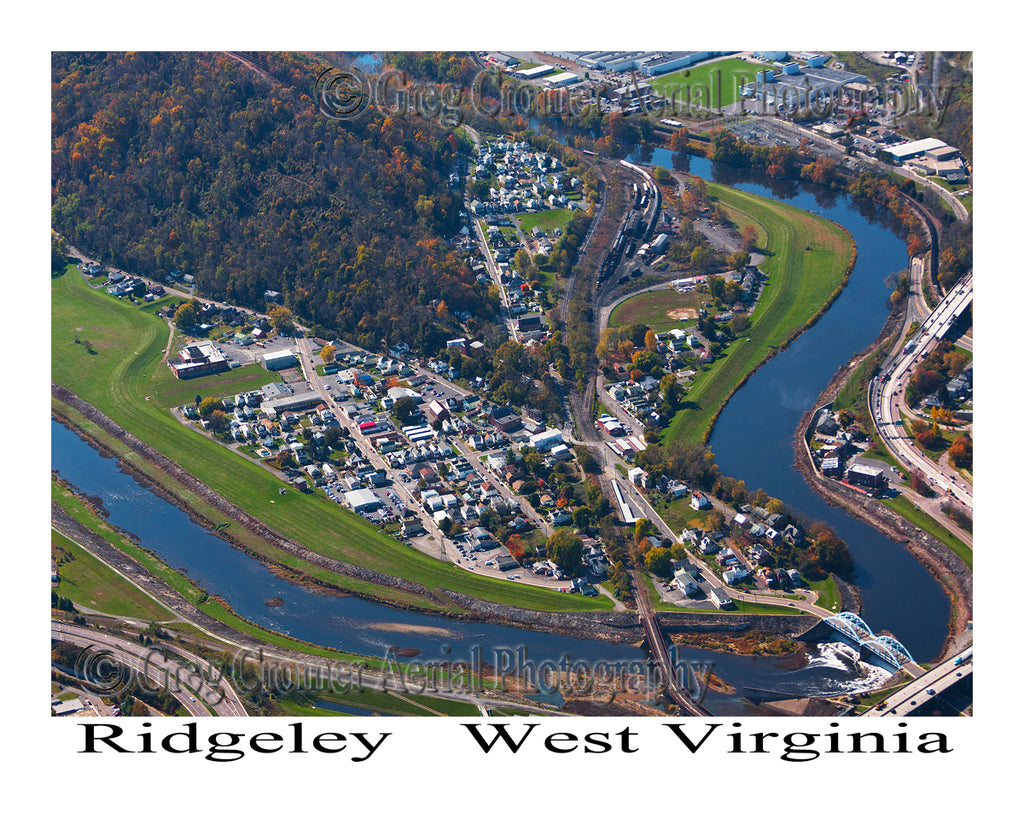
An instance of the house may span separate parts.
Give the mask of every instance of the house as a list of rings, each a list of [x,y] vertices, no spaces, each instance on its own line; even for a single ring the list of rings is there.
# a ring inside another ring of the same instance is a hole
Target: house
[[[678,589],[688,597],[692,597],[700,592],[700,587],[689,569],[681,567],[675,572],[675,581]]]
[[[700,511],[711,506],[710,502],[704,494],[699,492],[694,492],[691,498],[690,504],[692,509],[696,511]]]
[[[745,568],[739,567],[735,567],[725,571],[722,576],[724,581],[730,585],[733,585],[749,576],[749,572]]]

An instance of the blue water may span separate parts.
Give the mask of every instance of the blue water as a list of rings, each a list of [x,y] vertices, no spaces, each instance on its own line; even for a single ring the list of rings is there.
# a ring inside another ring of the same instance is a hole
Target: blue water
[[[226,598],[237,613],[261,626],[310,642],[396,663],[402,659],[390,649],[419,649],[416,662],[462,662],[477,666],[482,662],[505,670],[511,678],[531,665],[568,657],[570,662],[581,661],[597,671],[599,663],[644,667],[647,658],[639,648],[481,623],[468,623],[393,609],[356,598],[322,595],[274,576],[262,564],[200,527],[176,507],[144,488],[112,458],[104,457],[70,430],[52,421],[52,464],[62,477],[89,495],[101,497],[111,523],[134,534],[140,543],[211,593]],[[738,689],[732,694],[709,693],[706,703],[716,714],[740,714],[744,685],[807,696],[824,695],[864,690],[885,675],[881,671],[852,662],[840,644],[827,644],[812,650],[809,665],[796,671],[783,668],[772,658],[733,655],[681,647],[678,660],[692,664],[713,664],[717,675]],[[265,602],[277,596],[284,599],[284,607],[268,607]]]
[[[855,580],[862,593],[864,619],[874,631],[890,630],[920,662],[937,657],[947,634],[951,602],[936,580],[905,548],[854,517],[830,505],[811,489],[793,466],[792,438],[801,417],[838,369],[876,338],[888,315],[888,289],[884,283],[889,275],[907,267],[906,247],[889,215],[851,201],[846,195],[804,186],[794,181],[770,182],[763,175],[714,163],[701,157],[690,157],[676,168],[709,180],[782,201],[826,217],[848,229],[857,244],[857,261],[847,287],[818,323],[757,372],[730,400],[714,428],[710,444],[722,473],[744,480],[749,490],[760,488],[810,517],[828,523],[849,546],[856,565]],[[672,152],[658,147],[642,159],[672,169]]]

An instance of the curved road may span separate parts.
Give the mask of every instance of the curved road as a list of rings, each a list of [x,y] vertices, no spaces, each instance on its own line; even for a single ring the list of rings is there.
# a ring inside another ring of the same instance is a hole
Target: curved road
[[[883,364],[883,376],[872,380],[869,389],[869,405],[873,420],[884,442],[902,464],[919,472],[947,498],[962,503],[969,512],[973,509],[973,490],[954,469],[945,464],[938,464],[919,451],[905,432],[901,415],[904,400],[905,380],[909,378],[915,361],[925,357],[935,346],[973,297],[973,274],[968,274],[950,292],[922,324],[910,342],[914,346],[901,348]],[[938,519],[945,525],[941,513]],[[971,543],[969,534],[966,542]]]

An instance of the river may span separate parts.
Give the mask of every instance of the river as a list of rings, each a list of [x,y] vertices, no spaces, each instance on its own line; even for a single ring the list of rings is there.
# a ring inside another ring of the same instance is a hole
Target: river
[[[793,465],[792,438],[796,424],[837,369],[875,337],[888,315],[886,277],[907,265],[905,246],[890,222],[869,208],[858,208],[845,195],[811,189],[793,181],[778,181],[690,156],[681,170],[820,213],[848,229],[858,245],[858,259],[848,286],[822,319],[753,377],[735,395],[721,415],[710,442],[723,473],[745,480],[750,489],[759,487],[812,518],[826,521],[850,546],[864,603],[863,615],[873,630],[889,629],[921,662],[937,656],[945,637],[951,604],[937,582],[906,549],[845,512],[831,507],[809,488]],[[644,656],[638,648],[506,627],[464,622],[396,610],[355,598],[324,596],[274,576],[267,568],[192,522],[185,514],[145,488],[63,426],[53,422],[52,466],[86,494],[101,496],[115,525],[135,534],[143,545],[212,593],[227,599],[238,614],[264,627],[313,643],[382,658],[390,646],[419,649],[419,661],[470,660],[478,650],[485,661],[503,650],[523,649],[533,662],[567,656],[590,663],[639,661]],[[715,674],[737,689],[736,695],[710,693],[705,703],[716,715],[743,714],[740,698],[744,686],[812,697],[867,689],[887,674],[855,660],[853,650],[839,642],[811,648],[808,665],[791,671],[772,658],[740,656],[686,648],[679,656],[691,664],[714,664]],[[660,148],[630,159],[672,168],[671,152]],[[285,602],[280,608],[265,605],[276,596]]]
[[[798,423],[839,367],[874,340],[888,316],[888,276],[908,266],[905,241],[899,237],[892,219],[870,206],[860,207],[844,194],[813,188],[791,180],[776,182],[761,174],[692,156],[676,168],[708,180],[781,201],[828,218],[849,230],[857,246],[857,261],[847,286],[820,321],[761,369],[733,396],[720,416],[709,442],[722,473],[745,481],[749,490],[760,488],[811,518],[827,522],[849,546],[856,565],[855,581],[862,593],[862,616],[874,631],[889,630],[919,661],[928,662],[939,654],[947,634],[951,602],[937,581],[904,547],[860,520],[832,506],[811,489],[795,467],[791,441]],[[672,152],[659,148],[631,159],[672,169]]]
[[[460,661],[469,663],[478,657],[495,665],[515,666],[518,655],[520,666],[568,657],[596,669],[599,663],[642,663],[646,657],[640,648],[482,623],[454,621],[439,617],[393,609],[357,598],[323,595],[273,575],[265,566],[193,522],[186,514],[143,486],[114,459],[102,455],[73,432],[55,421],[51,423],[53,469],[84,493],[101,498],[111,523],[135,535],[141,544],[214,595],[224,597],[238,614],[261,626],[312,643],[382,659],[391,647],[419,649],[418,662]],[[742,715],[743,686],[790,693],[794,696],[816,696],[865,690],[888,676],[884,670],[856,661],[853,650],[837,642],[810,648],[808,665],[793,671],[771,658],[735,655],[689,648],[681,649],[677,659],[698,667],[714,666],[714,673],[737,690],[730,694],[710,692],[705,703],[715,714]],[[277,596],[285,605],[272,607],[265,604]]]

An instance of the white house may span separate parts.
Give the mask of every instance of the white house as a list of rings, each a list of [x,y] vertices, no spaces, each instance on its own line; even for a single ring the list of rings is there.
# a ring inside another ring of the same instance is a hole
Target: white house
[[[745,568],[737,567],[725,571],[722,576],[724,581],[730,585],[732,585],[748,576],[750,574]]]

